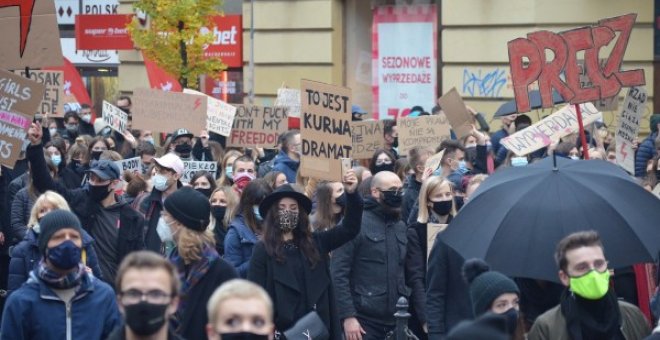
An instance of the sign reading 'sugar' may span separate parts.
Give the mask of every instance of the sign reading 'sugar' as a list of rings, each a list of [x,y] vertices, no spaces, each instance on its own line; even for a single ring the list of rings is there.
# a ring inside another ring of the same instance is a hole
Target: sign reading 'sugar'
[[[530,103],[528,95],[529,86],[537,81],[542,101],[542,108],[553,107],[552,90],[556,90],[566,101],[575,104],[588,102],[617,95],[622,87],[640,86],[646,84],[643,69],[622,71],[621,67],[626,48],[636,19],[636,13],[600,20],[598,25],[579,28],[558,33],[543,30],[527,34],[527,38],[519,38],[508,42],[508,49],[512,81],[518,112],[522,113],[530,111]],[[581,87],[580,80],[581,69],[578,65],[578,54],[584,51],[584,65],[587,75],[593,83],[591,87]],[[612,45],[611,51],[603,67],[599,65],[599,49]],[[548,55],[553,56],[551,61],[546,59]],[[553,53],[546,53],[547,49]]]

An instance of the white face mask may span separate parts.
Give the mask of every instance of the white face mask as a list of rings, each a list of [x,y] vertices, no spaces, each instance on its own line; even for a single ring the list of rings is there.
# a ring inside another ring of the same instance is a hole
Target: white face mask
[[[162,192],[163,191],[167,190],[168,187],[167,182],[167,178],[162,175],[158,174],[152,177],[152,181],[154,188],[155,189]]]
[[[82,115],[81,119],[87,123],[89,123],[91,120],[91,114],[84,114],[86,115]]]
[[[37,234],[41,233],[40,232],[40,225],[37,221],[37,223],[33,225],[32,230]]]
[[[57,129],[55,128],[50,128],[49,131],[51,137],[55,135],[57,133]]]
[[[169,224],[165,221],[163,217],[160,217],[157,224],[157,233],[159,236],[162,242],[174,241],[173,240],[173,235],[170,227]]]

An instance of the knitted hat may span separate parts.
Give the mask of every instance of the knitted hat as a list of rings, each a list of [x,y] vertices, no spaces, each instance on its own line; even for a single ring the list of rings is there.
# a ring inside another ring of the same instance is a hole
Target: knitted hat
[[[504,293],[511,293],[520,294],[519,290],[515,282],[503,274],[495,271],[491,271],[489,266],[484,261],[477,259],[472,259],[465,262],[463,269],[463,275],[469,285],[469,290],[472,301],[473,309],[476,317],[487,312],[490,308],[494,300]]]
[[[201,193],[189,187],[183,187],[167,197],[164,203],[165,210],[175,219],[186,227],[196,231],[204,231],[207,227],[209,223],[210,213],[210,204],[208,199]]]
[[[447,340],[506,340],[510,338],[506,332],[506,320],[504,316],[490,313],[488,313],[472,321],[462,321],[451,330],[447,337]]]
[[[69,228],[77,230],[82,236],[82,230],[80,222],[76,215],[66,210],[53,210],[45,215],[39,222],[40,230],[38,241],[39,250],[41,254],[45,254],[48,242],[54,233],[62,229]]]

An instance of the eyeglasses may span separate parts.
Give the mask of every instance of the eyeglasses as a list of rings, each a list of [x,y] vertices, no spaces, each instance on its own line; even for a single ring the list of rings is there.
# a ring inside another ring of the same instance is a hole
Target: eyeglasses
[[[602,259],[593,261],[593,267],[590,263],[586,262],[579,263],[574,267],[572,271],[573,271],[574,277],[579,277],[584,275],[588,273],[593,269],[601,273],[607,270],[608,264],[607,260]]]
[[[160,290],[151,290],[147,292],[143,292],[134,288],[129,290],[120,292],[120,297],[122,305],[131,305],[139,303],[143,301],[154,304],[165,304],[169,303],[174,295],[166,293]]]

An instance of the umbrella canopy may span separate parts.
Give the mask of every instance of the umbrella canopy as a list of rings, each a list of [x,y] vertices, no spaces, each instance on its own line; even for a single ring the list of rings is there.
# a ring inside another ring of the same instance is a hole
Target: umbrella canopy
[[[494,115],[495,117],[499,117],[513,114],[517,113],[516,100],[511,100],[500,106]],[[540,91],[534,90],[529,92],[530,106],[533,109],[538,109],[542,107]],[[553,90],[553,104],[565,103],[564,100],[559,93]]]
[[[600,234],[611,268],[619,268],[641,262],[652,262],[660,247],[660,200],[634,182],[632,178],[617,166],[601,160],[577,161],[559,158],[555,167],[550,157],[527,166],[504,169],[488,178],[478,189],[440,237],[465,258],[482,258],[495,269],[513,277],[519,277],[558,281],[558,268],[554,260],[554,253],[557,243],[567,235],[577,231],[594,230]]]

